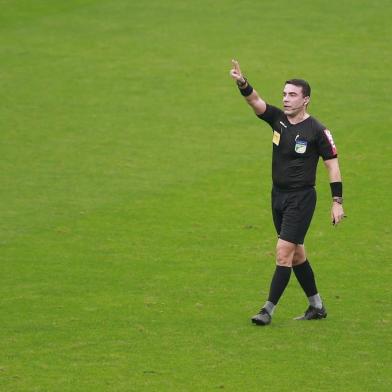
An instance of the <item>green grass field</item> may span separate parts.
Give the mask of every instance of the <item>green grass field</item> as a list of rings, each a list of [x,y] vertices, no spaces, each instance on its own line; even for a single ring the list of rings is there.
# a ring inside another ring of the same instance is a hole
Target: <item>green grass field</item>
[[[391,109],[391,3],[386,0],[275,1],[85,0],[50,1],[0,0],[0,175],[1,180],[0,231],[0,391],[16,391],[388,391],[392,390],[391,342]],[[324,322],[296,322],[291,319],[306,310],[307,301],[293,276],[270,326],[265,328],[252,326],[249,319],[261,306],[267,294],[274,265],[275,235],[270,212],[271,131],[246,106],[229,76],[231,58],[236,57],[251,82],[268,102],[280,105],[283,81],[293,76],[308,79],[313,89],[310,112],[332,130],[340,155],[340,164],[344,179],[346,222],[334,229],[329,221],[330,195],[327,174],[320,161],[318,179],[318,207],[305,244],[330,315]]]

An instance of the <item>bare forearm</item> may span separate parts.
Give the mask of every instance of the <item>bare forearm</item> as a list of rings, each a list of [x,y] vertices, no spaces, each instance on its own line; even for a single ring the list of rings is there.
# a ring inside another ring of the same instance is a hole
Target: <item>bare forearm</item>
[[[246,101],[249,105],[253,107],[257,101],[259,101],[261,99],[258,93],[254,88],[253,91],[251,94],[251,95],[244,97]]]
[[[339,159],[335,158],[324,162],[327,169],[330,183],[335,182],[341,182],[342,180],[341,174],[339,166],[338,160]]]
[[[342,180],[341,174],[340,171],[339,166],[337,166],[330,170],[329,171],[329,177],[330,183],[335,182],[341,182]]]
[[[262,100],[258,93],[254,88],[250,95],[244,96],[244,98],[249,106],[252,107],[252,108],[257,115],[262,114],[265,112],[266,108],[266,104],[264,100]],[[243,86],[245,87],[240,87],[241,90],[244,90],[248,88],[248,82]]]

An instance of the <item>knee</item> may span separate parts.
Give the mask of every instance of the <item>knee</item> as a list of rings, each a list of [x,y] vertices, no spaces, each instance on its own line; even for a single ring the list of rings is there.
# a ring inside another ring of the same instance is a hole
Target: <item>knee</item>
[[[276,261],[277,265],[288,267],[292,267],[293,262],[294,250],[294,246],[287,246],[280,244],[278,244],[276,250]]]
[[[292,265],[295,266],[299,265],[305,262],[306,260],[306,255],[305,250],[303,245],[297,245],[297,246],[294,253]]]

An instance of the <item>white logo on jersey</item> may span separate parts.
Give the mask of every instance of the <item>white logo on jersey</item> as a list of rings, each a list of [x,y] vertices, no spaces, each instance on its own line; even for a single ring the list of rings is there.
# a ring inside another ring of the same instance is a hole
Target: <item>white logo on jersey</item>
[[[279,121],[281,125],[285,127],[286,128],[288,127],[281,121]]]

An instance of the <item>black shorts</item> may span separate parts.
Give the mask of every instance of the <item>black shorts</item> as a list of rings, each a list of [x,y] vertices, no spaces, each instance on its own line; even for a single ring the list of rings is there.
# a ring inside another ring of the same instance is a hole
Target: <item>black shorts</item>
[[[304,244],[304,239],[312,219],[316,204],[316,190],[312,187],[297,191],[283,191],[279,190],[275,187],[273,187],[271,195],[272,212],[274,224],[279,237],[283,240],[296,244]]]

